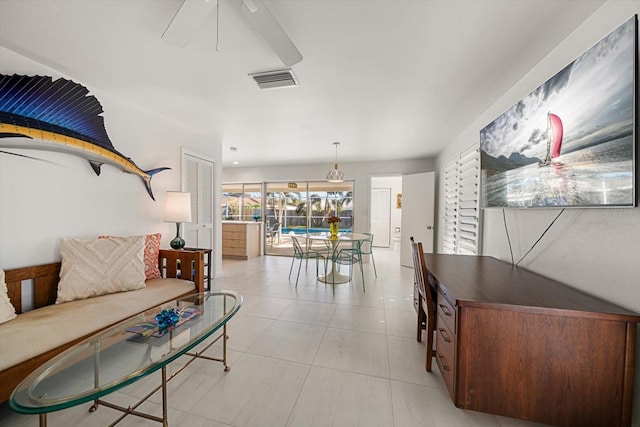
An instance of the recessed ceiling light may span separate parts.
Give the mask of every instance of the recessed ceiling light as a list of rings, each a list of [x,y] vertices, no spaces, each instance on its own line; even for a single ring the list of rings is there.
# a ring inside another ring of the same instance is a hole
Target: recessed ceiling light
[[[232,164],[237,165],[239,164],[239,161],[233,161]]]

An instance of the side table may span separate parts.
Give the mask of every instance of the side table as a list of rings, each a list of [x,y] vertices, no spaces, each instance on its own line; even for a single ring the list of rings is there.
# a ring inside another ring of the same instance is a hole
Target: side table
[[[212,249],[204,248],[185,247],[184,250],[197,251],[204,252],[205,258],[205,264],[204,262],[205,272],[204,279],[206,286],[206,290],[211,291],[211,282],[212,274],[211,270],[212,266],[212,262],[211,258],[212,254]]]

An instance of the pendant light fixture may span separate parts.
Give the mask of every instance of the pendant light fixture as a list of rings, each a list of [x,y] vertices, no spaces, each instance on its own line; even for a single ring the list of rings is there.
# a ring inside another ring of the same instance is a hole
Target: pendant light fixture
[[[344,181],[344,171],[340,170],[338,166],[337,153],[340,142],[334,142],[333,144],[335,147],[336,154],[335,155],[335,162],[334,167],[326,176],[327,181],[337,183]]]

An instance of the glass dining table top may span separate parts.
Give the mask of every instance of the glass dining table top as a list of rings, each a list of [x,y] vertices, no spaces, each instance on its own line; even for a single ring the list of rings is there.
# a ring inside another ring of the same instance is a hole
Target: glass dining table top
[[[243,300],[238,293],[231,291],[215,291],[188,296],[160,305],[134,316],[80,342],[47,362],[28,376],[13,392],[10,399],[10,407],[18,412],[32,414],[44,413],[66,408],[96,399],[132,383],[165,366],[203,341],[227,323],[241,307]],[[173,307],[177,310],[178,320],[175,325],[161,330],[157,324],[156,315]]]
[[[339,233],[336,239],[332,238],[329,233],[316,233],[312,234],[308,234],[306,237],[311,240],[319,240],[333,242],[354,242],[366,240],[370,237],[368,235],[360,233]]]

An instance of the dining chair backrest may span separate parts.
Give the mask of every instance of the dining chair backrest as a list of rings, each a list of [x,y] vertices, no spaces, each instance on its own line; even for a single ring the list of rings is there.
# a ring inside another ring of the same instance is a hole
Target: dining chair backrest
[[[360,252],[363,254],[370,254],[372,253],[373,241],[374,235],[371,233],[362,233],[367,236],[367,239],[365,240],[360,241],[359,245],[360,247]]]
[[[428,281],[428,270],[426,265],[422,243],[414,241],[413,237],[410,237],[413,258],[414,270],[414,275],[418,290],[421,296],[427,303],[429,313],[436,313],[436,308],[435,301],[433,293]]]
[[[294,253],[294,257],[301,257],[305,254],[296,236],[295,235],[291,235],[291,239],[293,243]]]
[[[428,271],[425,260],[423,247],[421,242],[415,242],[413,237],[410,237],[414,267],[414,274],[417,288],[419,293],[417,325],[417,341],[421,341],[422,329],[426,328],[427,342],[425,348],[426,352],[425,369],[430,373],[432,369],[432,360],[436,353],[433,348],[436,325],[436,299],[434,289],[428,284]]]

